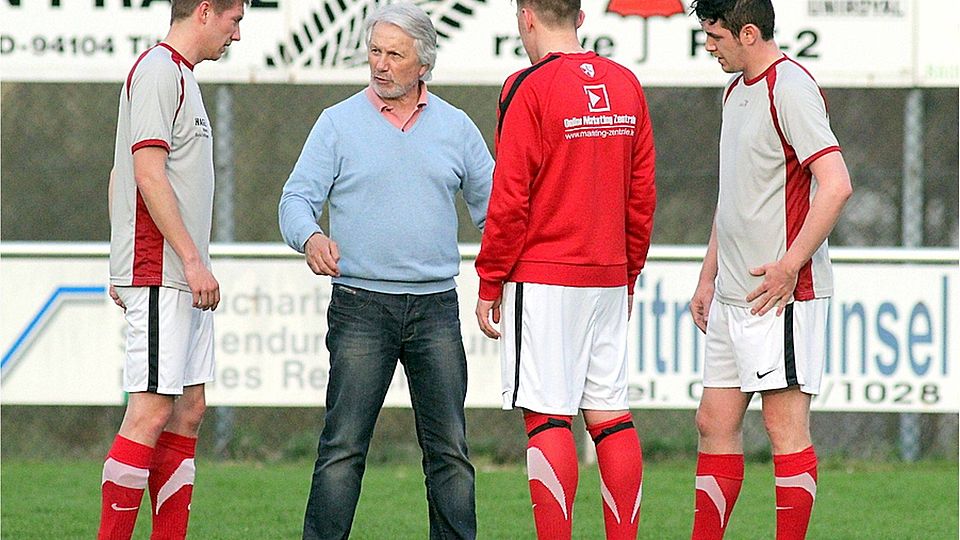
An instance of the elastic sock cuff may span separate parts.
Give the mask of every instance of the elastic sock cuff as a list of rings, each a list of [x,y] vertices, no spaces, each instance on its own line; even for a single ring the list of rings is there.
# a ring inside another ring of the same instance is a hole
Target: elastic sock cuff
[[[195,451],[197,442],[197,438],[189,437],[171,432],[165,431],[158,437],[157,446],[167,448],[175,451],[181,454],[191,457],[195,456]]]
[[[744,476],[744,454],[716,454],[698,453],[697,468],[695,473],[699,476],[712,476],[737,480],[743,480]]]
[[[139,468],[148,468],[150,464],[154,448],[148,446],[126,438],[118,434],[115,438],[107,456],[121,463]]]
[[[785,477],[798,475],[816,468],[818,463],[818,458],[812,445],[807,448],[797,453],[773,455],[775,476],[781,477]]]

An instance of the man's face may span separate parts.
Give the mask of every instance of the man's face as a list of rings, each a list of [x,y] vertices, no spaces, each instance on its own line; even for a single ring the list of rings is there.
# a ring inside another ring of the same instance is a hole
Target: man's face
[[[705,49],[717,59],[723,70],[728,73],[735,73],[743,71],[745,67],[743,57],[743,46],[737,37],[733,35],[731,31],[724,27],[720,21],[701,21],[701,27],[706,35]]]
[[[420,63],[413,38],[396,25],[381,22],[376,24],[372,30],[368,53],[368,60],[371,72],[371,85],[378,96],[385,100],[397,99],[407,96],[417,96],[419,92],[419,80],[426,72],[428,67]]]
[[[205,59],[217,60],[221,57],[232,42],[240,40],[240,22],[244,15],[244,5],[243,1],[238,1],[230,8],[217,14],[211,5],[206,15],[206,23],[207,45]]]

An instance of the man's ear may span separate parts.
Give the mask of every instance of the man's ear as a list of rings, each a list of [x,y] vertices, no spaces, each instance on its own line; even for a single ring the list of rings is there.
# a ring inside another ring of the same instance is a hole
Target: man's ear
[[[762,35],[760,30],[755,24],[746,24],[740,29],[739,40],[743,45],[748,46],[752,45],[762,40]]]
[[[521,20],[523,25],[526,30],[529,30],[535,25],[536,17],[535,13],[531,10],[527,8],[521,8],[520,13]]]
[[[197,21],[201,24],[205,24],[209,18],[209,17],[213,15],[213,7],[209,1],[203,1],[198,4],[196,9],[194,15]]]
[[[585,18],[585,14],[581,9],[578,13],[576,23],[576,28],[579,29],[583,23]]]

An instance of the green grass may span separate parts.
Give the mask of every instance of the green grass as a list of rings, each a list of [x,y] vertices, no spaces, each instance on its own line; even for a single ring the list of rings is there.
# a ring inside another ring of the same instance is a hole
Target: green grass
[[[958,529],[958,466],[956,462],[889,463],[829,462],[821,466],[817,502],[808,537],[815,539],[957,539]],[[200,461],[189,532],[195,539],[298,539],[312,463],[221,463]],[[0,535],[4,540],[94,538],[98,519],[101,463],[92,461],[33,462],[5,459],[2,464]],[[415,466],[369,466],[351,538],[361,539],[422,539],[428,537],[422,474]],[[647,539],[688,539],[692,521],[693,462],[648,462],[646,466],[640,537]],[[480,537],[492,539],[535,538],[524,472],[520,467],[478,468],[477,503]],[[745,482],[726,536],[731,539],[769,539],[774,537],[774,506],[771,464],[747,464]],[[574,538],[602,538],[602,513],[596,468],[582,468],[574,515]],[[135,538],[148,538],[149,511],[141,513]]]

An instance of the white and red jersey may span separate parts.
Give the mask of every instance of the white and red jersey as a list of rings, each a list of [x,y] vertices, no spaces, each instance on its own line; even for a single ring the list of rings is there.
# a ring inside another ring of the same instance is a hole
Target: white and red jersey
[[[111,224],[110,283],[117,286],[164,286],[189,291],[181,260],[159,231],[142,198],[134,178],[133,153],[138,149],[149,146],[163,147],[168,153],[165,172],[173,190],[184,225],[208,267],[214,183],[213,144],[212,130],[203,103],[199,87],[193,75],[193,66],[168,44],[161,43],[142,54],[133,66],[121,91],[116,139]]]
[[[718,256],[717,298],[722,302],[747,307],[746,296],[762,283],[763,277],[751,276],[749,270],[781,259],[796,237],[806,218],[815,189],[815,181],[809,169],[810,163],[828,153],[841,150],[830,127],[825,100],[816,82],[806,70],[792,59],[783,57],[754,79],[745,80],[742,74],[733,78],[724,91],[720,152],[720,182],[716,221]],[[832,296],[833,279],[826,240],[801,269],[794,295],[795,301]]]
[[[604,287],[627,286],[631,293],[649,248],[655,202],[653,132],[642,87],[630,70],[593,52],[570,54],[552,53],[534,65],[507,78],[500,97],[493,185],[480,252],[475,263],[481,281],[480,297],[488,301],[497,298],[505,281],[581,287]]]

